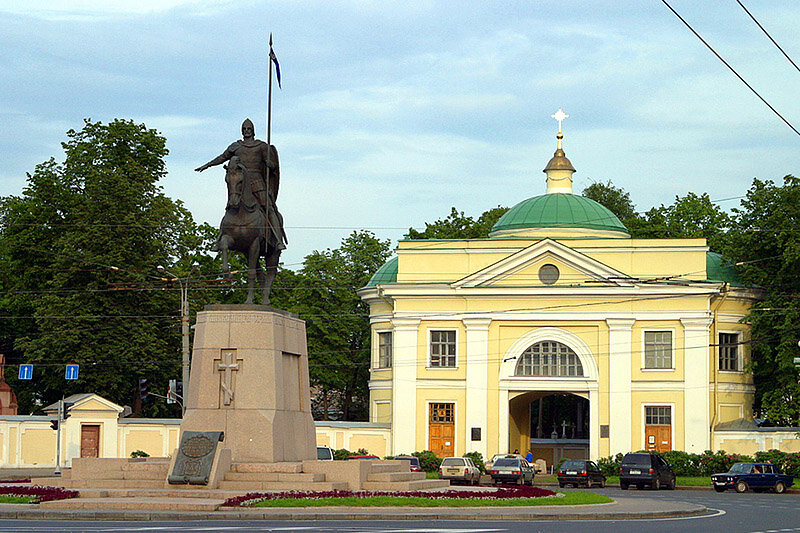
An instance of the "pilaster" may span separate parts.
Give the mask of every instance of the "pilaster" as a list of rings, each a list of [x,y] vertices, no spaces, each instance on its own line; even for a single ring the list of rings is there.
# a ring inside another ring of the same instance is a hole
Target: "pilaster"
[[[477,451],[487,458],[488,404],[488,358],[489,327],[492,319],[475,317],[463,319],[466,329],[466,352],[465,356],[466,374],[466,404],[465,408],[466,416],[465,430],[466,434],[466,451]],[[472,428],[480,428],[480,440],[472,441]]]
[[[684,329],[684,382],[685,386],[684,395],[684,451],[692,453],[701,453],[705,450],[710,449],[709,383],[710,379],[709,339],[711,319],[704,317],[697,319],[680,319]]]
[[[609,390],[609,448],[611,456],[617,453],[626,453],[632,450],[632,398],[631,394],[632,366],[632,328],[635,319],[606,319],[609,330]]]
[[[416,420],[417,414],[417,382],[418,332],[420,320],[395,318],[392,322],[393,328],[392,397],[392,416],[391,425],[393,454],[410,453],[417,450],[416,440],[417,434]]]

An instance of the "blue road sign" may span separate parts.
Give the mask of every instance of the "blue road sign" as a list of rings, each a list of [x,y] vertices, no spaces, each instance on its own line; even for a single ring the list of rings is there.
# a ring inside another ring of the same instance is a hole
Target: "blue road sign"
[[[77,380],[79,373],[79,364],[67,364],[66,367],[65,379],[70,380]]]
[[[33,372],[33,364],[22,364],[19,368],[19,372],[18,379],[21,380],[31,380]]]

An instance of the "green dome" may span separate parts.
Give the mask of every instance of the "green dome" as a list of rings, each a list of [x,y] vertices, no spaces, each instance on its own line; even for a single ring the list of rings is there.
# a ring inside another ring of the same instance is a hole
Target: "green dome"
[[[619,236],[629,236],[627,228],[620,221],[610,210],[591,199],[578,195],[562,193],[551,193],[530,198],[519,203],[513,207],[499,219],[492,229],[489,237],[495,237],[514,230],[548,228],[583,229],[614,232]]]
[[[720,254],[713,252],[707,252],[706,257],[706,277],[708,281],[719,282],[726,282],[733,286],[743,287],[744,285],[739,276],[735,265],[725,260]]]
[[[375,287],[380,284],[392,284],[397,282],[398,264],[398,257],[395,256],[380,267],[371,278],[365,288]]]

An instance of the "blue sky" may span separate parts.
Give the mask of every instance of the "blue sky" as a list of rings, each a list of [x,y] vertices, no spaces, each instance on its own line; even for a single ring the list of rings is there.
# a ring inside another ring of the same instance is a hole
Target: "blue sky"
[[[0,195],[21,194],[27,172],[53,155],[59,160],[66,130],[81,127],[84,120],[134,119],[160,131],[168,139],[168,175],[162,184],[167,195],[183,200],[198,221],[219,222],[224,202],[223,170],[218,166],[199,175],[191,170],[222,152],[239,134],[243,118],[253,119],[258,138],[266,138],[267,37],[272,31],[282,70],[283,90],[274,93],[272,139],[281,154],[282,178],[279,202],[291,244],[283,256],[285,266],[297,269],[306,253],[336,246],[352,230],[366,228],[394,242],[408,229],[448,215],[451,205],[473,216],[498,205],[509,206],[545,191],[542,170],[555,148],[556,122],[550,117],[560,106],[571,116],[564,122],[565,150],[576,169],[575,193],[596,181],[611,181],[629,192],[638,209],[644,210],[692,191],[720,199],[744,195],[754,177],[779,180],[787,173],[800,174],[800,138],[778,119],[679,22],[660,1],[434,1],[382,2],[354,1],[141,0],[136,1],[0,0]],[[671,0],[671,4],[774,106],[800,130],[800,75],[733,0],[709,2]],[[800,2],[742,0],[795,61],[800,61]],[[731,199],[720,204],[728,210],[738,203]]]

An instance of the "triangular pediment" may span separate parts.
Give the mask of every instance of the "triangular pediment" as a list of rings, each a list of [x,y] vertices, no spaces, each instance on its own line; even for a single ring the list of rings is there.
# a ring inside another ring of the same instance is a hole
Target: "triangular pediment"
[[[123,411],[122,407],[96,394],[90,393],[84,394],[75,394],[63,399],[65,402],[74,403],[71,409],[73,412],[80,411],[93,411],[97,412],[104,411],[119,413]],[[43,408],[43,411],[49,414],[58,412],[58,401]]]
[[[632,281],[626,274],[556,241],[545,239],[529,246],[509,256],[463,278],[452,284],[453,287],[524,286],[560,286],[590,282],[618,285],[631,285]],[[558,280],[553,284],[545,284],[540,277],[540,271],[544,265],[554,265],[558,271]]]

